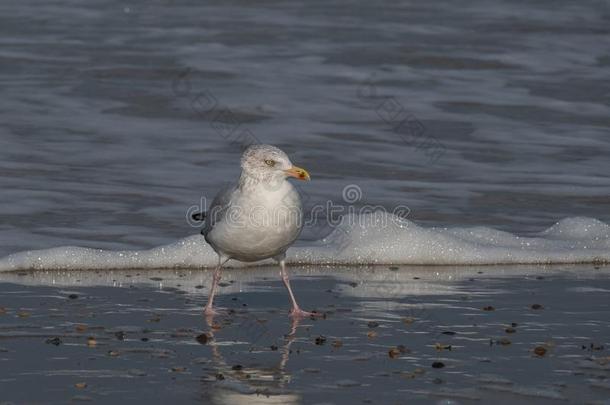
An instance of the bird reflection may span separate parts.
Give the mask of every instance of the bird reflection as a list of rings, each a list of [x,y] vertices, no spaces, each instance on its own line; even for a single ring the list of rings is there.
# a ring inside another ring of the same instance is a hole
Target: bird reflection
[[[216,375],[203,380],[203,389],[202,398],[205,402],[223,404],[297,404],[301,402],[300,395],[290,392],[288,386],[291,381],[291,374],[286,370],[292,351],[291,346],[296,340],[301,318],[293,317],[291,321],[289,332],[283,336],[281,345],[270,345],[264,350],[269,350],[275,355],[279,355],[277,365],[265,367],[258,361],[251,361],[251,365],[245,364],[231,365],[225,358],[222,351],[231,351],[232,339],[222,340],[222,333],[231,327],[223,327],[223,320],[215,324],[211,318],[206,319],[208,342],[211,352],[212,367]],[[273,338],[268,330],[254,330],[253,325],[261,322],[247,314],[248,319],[244,322],[237,324],[237,329],[245,329],[253,333],[250,338],[255,343],[267,338]],[[251,348],[249,353],[266,355],[262,349]],[[247,361],[246,356],[240,356],[241,361]]]

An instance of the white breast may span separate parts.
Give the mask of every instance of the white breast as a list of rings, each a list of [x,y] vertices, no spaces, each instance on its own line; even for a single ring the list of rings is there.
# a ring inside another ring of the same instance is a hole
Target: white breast
[[[252,189],[236,191],[232,197],[227,210],[206,236],[209,243],[218,251],[224,255],[240,261],[256,261],[276,256],[284,252],[294,241],[298,236],[302,227],[302,208],[299,194],[288,181],[283,181],[275,188],[261,183]]]

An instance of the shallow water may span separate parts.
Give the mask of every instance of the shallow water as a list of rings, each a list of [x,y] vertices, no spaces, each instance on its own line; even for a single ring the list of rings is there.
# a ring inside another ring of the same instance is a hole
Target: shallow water
[[[566,216],[589,216],[609,223],[608,205],[610,144],[607,139],[609,127],[610,14],[604,1],[544,1],[534,4],[516,1],[436,2],[429,4],[389,1],[361,4],[350,2],[233,2],[203,4],[188,0],[65,2],[38,1],[0,4],[0,82],[3,86],[0,120],[0,256],[22,250],[67,245],[117,249],[141,249],[160,245],[197,232],[185,221],[186,208],[212,196],[228,180],[236,176],[238,158],[245,138],[276,144],[289,152],[295,162],[311,170],[313,182],[299,186],[309,207],[330,200],[341,204],[343,187],[357,183],[363,195],[355,204],[380,204],[390,210],[400,203],[410,208],[409,218],[427,226],[484,225],[523,234],[543,230]],[[318,238],[318,230],[307,229],[304,238]],[[405,117],[407,126],[394,130]]]
[[[0,273],[0,400],[21,403],[65,403],[67,399],[100,402],[127,402],[286,403],[399,403],[408,398],[410,403],[468,404],[494,401],[503,405],[523,401],[542,403],[600,403],[610,397],[610,375],[609,266],[386,267],[292,268],[295,290],[304,307],[325,313],[326,318],[292,324],[287,316],[288,298],[274,268],[226,270],[218,303],[227,311],[208,325],[201,313],[210,276],[208,271],[144,271],[22,272]]]

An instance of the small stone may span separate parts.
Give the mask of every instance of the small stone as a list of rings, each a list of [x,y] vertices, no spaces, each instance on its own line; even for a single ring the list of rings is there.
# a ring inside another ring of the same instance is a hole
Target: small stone
[[[19,311],[17,314],[18,317],[23,318],[28,318],[31,314],[30,312],[24,311]]]
[[[63,343],[59,337],[54,337],[46,340],[45,343],[50,344],[52,344],[58,346]]]
[[[439,361],[437,361],[432,363],[432,368],[438,369],[446,367],[445,366],[445,364]]]
[[[502,338],[498,340],[497,339],[496,344],[497,344],[501,345],[506,346],[511,344],[511,341],[509,339],[505,338]]]
[[[278,346],[276,345],[271,345],[270,348],[272,351],[276,351],[278,350]]]
[[[196,339],[197,342],[203,345],[206,345],[209,341],[210,339],[208,335],[204,333],[197,336]]]
[[[408,325],[412,324],[415,320],[415,318],[409,317],[405,317],[407,318],[402,318],[402,322],[407,325]]]
[[[376,331],[372,330],[370,330],[369,332],[368,330],[367,336],[369,339],[373,339],[377,337],[377,335],[378,335]]]
[[[379,326],[379,323],[374,321],[371,321],[367,323],[367,326],[370,328],[375,328]]]
[[[87,331],[88,327],[87,326],[82,324],[79,324],[75,326],[75,330],[78,332],[83,332]]]
[[[174,366],[176,367],[172,367],[171,370],[173,372],[181,373],[186,371],[187,370],[186,367],[180,366]]]
[[[74,300],[78,298],[78,295],[76,294],[71,294],[67,296],[69,297],[68,298],[72,300]]]
[[[452,350],[452,346],[450,345],[445,345],[440,343],[436,343],[435,345],[435,349],[438,351],[448,350],[450,351]]]
[[[143,342],[148,342],[149,340],[149,338],[147,337],[142,337],[140,340]]]
[[[126,335],[126,333],[122,331],[118,331],[114,333],[115,336],[118,340],[123,341],[125,339]]]
[[[354,282],[350,282],[349,285],[353,288],[357,287],[358,283]]]
[[[388,356],[392,359],[399,357],[401,353],[397,348],[391,348],[388,352]]]
[[[97,344],[97,342],[95,338],[93,337],[89,337],[87,340],[87,346],[91,347],[95,347]]]
[[[120,355],[120,352],[115,350],[110,350],[109,352],[108,350],[108,355],[112,357],[116,357]]]
[[[238,364],[233,366],[232,365],[232,370],[237,371],[241,371],[243,368],[243,366]]]
[[[453,336],[457,333],[453,331],[443,331],[442,334],[450,336]]]
[[[533,351],[536,356],[542,357],[547,353],[547,349],[545,347],[541,346],[536,346]]]
[[[216,379],[219,381],[221,381],[225,379],[224,375],[221,373],[217,373],[216,375]]]
[[[321,335],[315,338],[315,344],[318,345],[324,345],[326,341],[326,337],[325,337],[322,335]]]
[[[544,308],[541,304],[532,304],[531,307],[531,309],[536,310],[540,310]]]
[[[516,329],[512,327],[509,327],[505,329],[505,331],[507,334],[511,334],[516,332]]]
[[[80,382],[75,384],[75,387],[79,389],[83,389],[87,387],[87,384],[84,382]]]
[[[343,344],[341,340],[336,339],[336,340],[333,341],[332,346],[335,348],[339,348],[343,346]]]
[[[483,311],[494,311],[495,309],[494,307],[490,305],[491,306],[487,306],[483,307]]]

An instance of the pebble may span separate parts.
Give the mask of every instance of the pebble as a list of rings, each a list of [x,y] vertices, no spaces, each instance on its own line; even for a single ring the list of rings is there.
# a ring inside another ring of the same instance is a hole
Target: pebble
[[[370,328],[375,328],[379,326],[379,323],[374,321],[371,321],[367,323],[367,326]]]
[[[494,311],[495,309],[494,307],[490,305],[491,306],[487,306],[483,307],[483,311]]]
[[[407,318],[403,318],[402,321],[404,324],[408,325],[412,324],[415,320],[414,318],[410,317],[405,317]]]
[[[120,355],[120,352],[119,351],[111,350],[109,352],[108,350],[108,355],[112,357],[116,357]]]
[[[507,334],[511,334],[516,332],[516,329],[512,327],[509,327],[505,329],[505,331]]]
[[[58,346],[63,343],[59,337],[53,337],[55,338],[50,338],[45,341],[45,343],[50,344],[52,344]]]
[[[30,312],[24,311],[19,311],[17,314],[18,317],[23,318],[28,318],[31,314]]]
[[[122,331],[118,331],[114,333],[115,336],[118,340],[123,341],[125,339],[126,333]]]
[[[341,340],[336,339],[336,340],[333,341],[332,346],[335,348],[339,348],[343,346],[343,344]]]
[[[197,342],[203,345],[206,345],[209,341],[210,339],[208,335],[204,333],[197,336],[196,339]]]
[[[68,298],[72,300],[77,299],[78,297],[78,295],[76,294],[72,294],[68,295]]]
[[[497,344],[501,345],[506,346],[511,344],[511,341],[509,339],[505,338],[502,338],[498,340],[497,339],[496,344]]]
[[[96,339],[93,337],[89,337],[87,340],[87,346],[92,347],[96,347],[97,343]]]
[[[388,352],[388,356],[392,359],[399,357],[401,353],[397,348],[391,348]]]
[[[176,367],[172,367],[171,370],[172,372],[176,372],[181,373],[186,371],[187,369],[186,367],[180,366],[174,366]]]
[[[536,346],[533,351],[536,356],[542,357],[547,353],[547,349],[545,347],[541,346]]]
[[[243,368],[243,366],[239,364],[232,366],[232,370],[237,371],[241,371]]]
[[[367,336],[370,339],[374,339],[378,335],[376,331],[370,330],[372,331],[368,331]]]
[[[315,338],[315,344],[318,345],[324,345],[326,341],[326,337],[322,335],[321,335]]]
[[[433,362],[431,366],[434,368],[438,369],[446,367],[445,366],[445,364],[439,361],[435,362]]]
[[[79,324],[75,326],[75,330],[78,332],[83,332],[87,331],[88,327],[87,326],[82,324]]]
[[[79,389],[83,389],[87,387],[87,384],[84,382],[80,382],[75,384],[75,387]]]
[[[533,304],[532,306],[531,304],[531,309],[536,310],[540,310],[544,308],[541,304]]]

